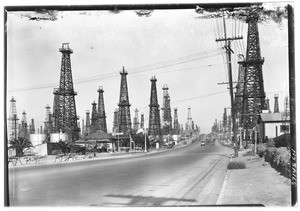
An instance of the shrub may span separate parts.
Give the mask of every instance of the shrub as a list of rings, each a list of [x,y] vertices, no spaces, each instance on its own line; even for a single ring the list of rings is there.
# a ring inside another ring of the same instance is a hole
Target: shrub
[[[187,141],[183,141],[183,145],[186,145],[187,143]]]
[[[291,178],[291,168],[290,164],[291,164],[290,160],[291,158],[290,151],[286,148],[284,147],[278,148],[272,147],[274,148],[270,148],[265,151],[265,161],[270,163],[270,165],[284,176],[288,178]]]
[[[270,162],[271,165],[272,163],[272,159],[274,155],[275,151],[276,153],[276,148],[274,147],[270,147],[272,148],[267,148],[265,151],[264,158],[266,162]]]
[[[264,157],[265,153],[265,152],[267,149],[266,145],[264,144],[258,144],[257,149],[257,153],[259,156],[260,157]]]
[[[269,148],[275,147],[274,142],[274,140],[273,139],[269,139],[266,144],[266,147]]]
[[[244,163],[240,161],[231,161],[233,162],[229,162],[227,168],[228,169],[245,169],[246,167],[245,163]]]
[[[275,147],[279,148],[280,147],[288,147],[289,149],[290,145],[290,135],[288,132],[287,134],[283,134],[275,138],[274,139],[274,143]]]

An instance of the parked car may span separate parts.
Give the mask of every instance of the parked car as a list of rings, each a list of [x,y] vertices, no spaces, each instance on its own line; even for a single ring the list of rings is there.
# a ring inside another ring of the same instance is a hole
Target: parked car
[[[206,145],[205,141],[201,141],[201,146],[205,146]]]

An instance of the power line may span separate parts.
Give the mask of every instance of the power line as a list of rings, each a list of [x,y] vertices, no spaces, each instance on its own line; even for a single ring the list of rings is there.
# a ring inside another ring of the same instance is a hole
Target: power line
[[[146,66],[141,67],[137,68],[129,68],[129,70],[136,70],[131,72],[131,76],[133,74],[137,74],[143,72],[169,67],[182,64],[199,60],[217,55],[222,54],[221,49],[215,49],[213,50],[207,51],[190,55],[169,60],[162,62],[160,62]],[[110,74],[98,75],[89,77],[81,79],[74,80],[74,83],[84,83],[101,79],[109,79],[119,77],[119,73],[108,73]],[[47,88],[53,88],[57,86],[57,83],[50,83],[48,84],[33,86],[18,88],[8,90],[8,92],[13,92],[24,91],[40,89]],[[179,59],[185,59],[182,61],[176,61]],[[193,58],[195,56],[199,56],[195,58]],[[157,65],[159,66],[154,66]]]

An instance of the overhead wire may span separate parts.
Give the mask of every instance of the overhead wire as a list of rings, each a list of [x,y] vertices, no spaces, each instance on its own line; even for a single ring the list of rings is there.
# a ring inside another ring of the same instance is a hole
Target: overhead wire
[[[214,49],[212,50],[198,53],[189,55],[188,56],[180,57],[173,59],[167,60],[163,62],[160,62],[146,66],[135,68],[128,69],[130,70],[136,70],[131,72],[131,74],[135,74],[144,73],[144,72],[169,67],[186,63],[191,62],[218,55],[221,53],[221,49]],[[84,83],[101,79],[109,79],[119,77],[119,73],[109,73],[107,74],[98,75],[80,79],[76,79],[75,78],[74,83]],[[14,92],[23,91],[34,90],[38,89],[55,87],[59,84],[57,83],[51,83],[47,84],[39,85],[24,87],[12,89],[9,89],[8,92]],[[179,60],[181,59],[182,61]]]

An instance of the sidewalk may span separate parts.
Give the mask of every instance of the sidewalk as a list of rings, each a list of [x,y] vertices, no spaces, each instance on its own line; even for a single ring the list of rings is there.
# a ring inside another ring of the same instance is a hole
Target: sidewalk
[[[249,150],[239,151],[239,157],[231,159],[234,161],[243,161],[246,165],[246,169],[228,170],[217,202],[218,205],[239,205],[253,204],[258,206],[261,205],[268,207],[286,207],[291,206],[291,184],[289,179],[282,176],[266,162],[261,158],[257,155],[253,156],[242,156]]]
[[[9,163],[9,168],[14,168],[31,166],[40,165],[57,164],[62,163],[79,162],[81,161],[98,160],[113,159],[131,157],[143,156],[143,155],[156,153],[169,150],[173,150],[171,149],[163,148],[159,148],[157,149],[153,148],[148,151],[149,152],[145,152],[142,150],[132,150],[128,152],[120,151],[122,152],[106,153],[98,153],[97,152],[96,157],[90,157],[82,155],[78,155],[74,158],[69,158],[68,160],[68,156],[64,156],[60,159],[62,160],[56,159],[56,155],[50,155],[42,157],[37,160],[39,161],[34,160],[27,162],[26,161],[25,157],[20,158],[21,162],[21,164],[19,160],[14,167],[13,163]],[[185,145],[182,144],[182,142],[174,147],[179,148],[185,146],[186,146],[192,142],[190,141]]]

